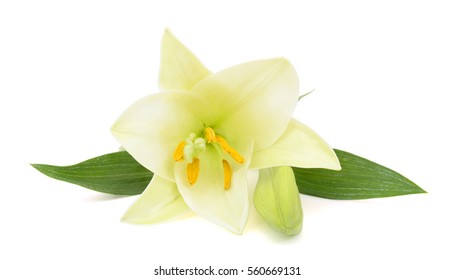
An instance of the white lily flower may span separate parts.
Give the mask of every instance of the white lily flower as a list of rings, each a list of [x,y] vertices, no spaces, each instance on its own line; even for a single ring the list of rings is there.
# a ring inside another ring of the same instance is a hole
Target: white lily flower
[[[127,109],[112,127],[112,133],[124,148],[141,164],[154,173],[152,181],[138,200],[124,215],[123,220],[134,223],[153,223],[173,217],[189,208],[199,215],[238,234],[243,231],[248,217],[249,207],[247,181],[246,177],[248,168],[258,169],[282,165],[317,168],[341,169],[338,160],[332,149],[312,130],[291,117],[297,103],[299,91],[297,75],[292,65],[284,58],[254,61],[234,66],[213,74],[178,40],[167,29],[163,35],[159,83],[162,92],[142,98]]]

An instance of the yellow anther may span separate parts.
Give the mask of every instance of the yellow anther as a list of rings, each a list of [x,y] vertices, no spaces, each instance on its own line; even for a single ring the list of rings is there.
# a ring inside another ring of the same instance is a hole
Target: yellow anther
[[[219,143],[224,151],[228,153],[236,162],[240,163],[244,163],[244,158],[233,148],[229,145],[225,139],[217,135],[216,137],[215,135],[215,142]]]
[[[210,127],[206,127],[204,131],[204,138],[200,137],[197,137],[195,133],[191,133],[189,137],[186,138],[186,140],[179,143],[174,153],[173,158],[176,161],[181,161],[185,160],[187,164],[186,169],[188,182],[192,186],[197,182],[200,171],[200,161],[198,157],[199,154],[206,151],[206,144],[213,143],[212,145],[218,145],[238,163],[242,164],[245,160],[234,148],[230,146],[226,140],[220,136],[216,135],[215,131]],[[232,168],[227,160],[223,159],[222,161],[224,173],[224,189],[229,190],[231,185],[232,175]]]
[[[196,182],[198,178],[200,169],[199,163],[199,159],[198,158],[194,158],[192,162],[187,164],[187,177],[190,184],[190,185],[194,185]]]
[[[223,165],[224,173],[224,188],[225,190],[229,190],[230,189],[232,174],[232,169],[228,162],[227,161],[223,159],[222,161]]]
[[[174,153],[173,158],[175,161],[179,161],[183,160],[184,156],[183,151],[184,151],[185,141],[181,141],[183,142],[180,142],[176,149]]]
[[[207,143],[210,143],[215,141],[215,139],[216,135],[214,130],[212,128],[208,127],[207,127],[204,132],[206,140],[207,140]]]

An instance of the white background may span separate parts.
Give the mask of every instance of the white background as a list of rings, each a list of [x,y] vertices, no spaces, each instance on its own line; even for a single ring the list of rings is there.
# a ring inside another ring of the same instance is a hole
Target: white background
[[[152,273],[160,266],[234,268],[247,270],[248,266],[299,266],[302,277],[266,277],[275,279],[454,279],[454,201],[454,112],[455,76],[454,9],[449,1],[409,1],[399,0],[367,1],[232,1],[1,1],[0,8],[0,113],[1,120],[0,187],[0,279],[160,279]],[[303,196],[304,228],[299,236],[287,239],[270,230],[258,218],[253,208],[249,223],[243,235],[238,236],[193,215],[175,221],[153,226],[138,226],[121,223],[119,219],[135,198],[109,196],[45,177],[30,167],[28,163],[70,164],[117,150],[118,145],[108,131],[123,109],[140,97],[157,91],[160,40],[164,27],[168,27],[214,71],[252,59],[285,56],[294,64],[300,76],[302,93],[317,90],[298,104],[295,116],[312,127],[334,147],[349,151],[387,166],[405,175],[427,190],[429,194],[358,201],[336,201]],[[260,279],[244,276],[220,277],[216,279]]]

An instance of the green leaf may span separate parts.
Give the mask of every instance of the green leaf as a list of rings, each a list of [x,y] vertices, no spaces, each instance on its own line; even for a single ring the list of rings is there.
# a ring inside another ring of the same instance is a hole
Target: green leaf
[[[300,193],[325,198],[347,200],[387,197],[410,194],[425,193],[425,191],[408,179],[396,172],[392,170],[368,160],[341,150],[335,150],[342,167],[342,171],[335,171],[323,169],[311,169],[293,168],[296,180]]]
[[[315,91],[315,89],[312,89],[312,90],[304,94],[299,96],[298,99],[299,102],[301,99]]]
[[[342,171],[335,171],[324,169],[311,169],[293,168],[297,185],[300,193],[324,198],[348,200],[387,197],[410,194],[425,193],[425,191],[403,176],[392,170],[363,158],[340,150],[335,150],[342,167]],[[132,195],[141,194],[147,186],[154,174],[142,166],[125,151],[121,151],[93,158],[75,165],[67,166],[56,166],[40,164],[31,164],[39,171],[52,178],[72,183],[100,192],[121,195]]]
[[[150,181],[154,174],[142,166],[125,151],[108,154],[93,158],[75,165],[67,166],[56,166],[41,164],[32,164],[37,170],[52,178],[75,184],[100,192],[119,195],[134,195],[142,193]]]

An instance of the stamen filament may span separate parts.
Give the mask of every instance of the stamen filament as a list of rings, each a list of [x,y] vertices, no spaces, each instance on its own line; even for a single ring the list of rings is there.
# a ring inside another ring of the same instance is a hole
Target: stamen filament
[[[200,169],[199,162],[199,158],[194,158],[192,162],[187,164],[187,177],[190,184],[190,185],[194,185],[196,182],[198,178]]]
[[[181,142],[180,142],[175,151],[173,157],[174,161],[180,161],[184,159],[184,155],[183,150],[184,152],[184,147],[186,143],[187,142],[183,141]]]
[[[225,190],[229,190],[230,189],[232,174],[232,169],[228,162],[227,161],[223,159],[222,161],[223,165],[224,173],[224,188]]]
[[[217,135],[216,137],[215,135],[215,142],[219,143],[224,151],[228,153],[236,162],[240,163],[244,163],[244,158],[233,148],[229,145],[225,139]]]

